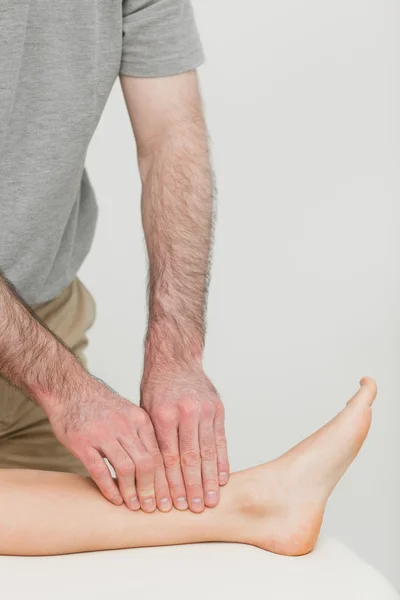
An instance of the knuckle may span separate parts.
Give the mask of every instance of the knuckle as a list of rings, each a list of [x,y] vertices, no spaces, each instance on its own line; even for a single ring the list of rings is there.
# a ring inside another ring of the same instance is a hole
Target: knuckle
[[[201,458],[207,461],[217,460],[216,459],[216,451],[214,445],[210,444],[211,445],[206,445],[201,448]]]
[[[167,485],[163,485],[156,487],[156,494],[160,497],[168,497],[170,493],[170,491]]]
[[[186,495],[186,491],[184,485],[176,482],[169,482],[169,486],[170,492],[173,498],[177,498]]]
[[[128,460],[118,463],[115,468],[116,472],[123,476],[125,476],[130,475],[134,473],[134,466],[132,462]]]
[[[113,502],[119,502],[121,498],[120,494],[113,489],[111,488],[105,488],[104,493],[104,494],[107,498]]]
[[[159,449],[163,455],[171,455],[172,452],[173,442],[170,438],[170,437],[163,435],[159,435],[157,439]]]
[[[214,402],[208,399],[207,399],[203,401],[202,408],[202,413],[205,417],[210,418],[214,416],[215,412],[215,406]]]
[[[100,454],[91,447],[92,446],[88,446],[77,452],[79,456],[80,460],[82,460],[86,466],[87,467],[91,467],[91,466],[96,464],[101,461]]]
[[[218,489],[219,485],[219,484],[216,478],[204,478],[203,481],[204,488],[206,488],[209,490],[211,490]]]
[[[225,414],[225,408],[223,403],[219,397],[218,398],[216,402],[216,412],[218,415],[219,416],[223,418]]]
[[[153,420],[154,422],[166,427],[175,423],[177,419],[176,418],[175,410],[169,407],[166,408],[162,407],[155,412],[153,416]]]
[[[203,490],[202,485],[197,483],[191,484],[189,483],[187,487],[188,489],[188,495],[191,496],[196,496],[203,497]]]
[[[164,465],[163,457],[162,456],[160,452],[155,452],[152,457],[153,459],[154,465],[156,469],[162,468]]]
[[[87,465],[88,470],[90,474],[93,479],[100,479],[107,475],[108,473],[108,469],[106,465],[101,463],[102,462],[98,462],[94,463],[90,464],[92,465]]]
[[[182,454],[182,462],[183,466],[188,467],[194,467],[199,465],[200,463],[200,453],[194,450],[190,450],[192,451],[186,451],[186,452]]]
[[[182,402],[180,408],[181,412],[184,417],[192,417],[197,414],[198,410],[198,408],[197,401],[191,398],[185,398]]]
[[[227,444],[225,435],[220,434],[215,436],[215,443],[218,448],[225,448]]]
[[[217,446],[225,446],[226,444],[226,440],[225,433],[219,432],[218,431],[215,435],[215,442]]]
[[[180,460],[179,456],[175,455],[164,455],[163,462],[164,460],[164,464],[167,469],[173,469],[179,467],[180,463]]]
[[[141,428],[146,426],[150,426],[152,427],[150,418],[148,414],[143,410],[142,410],[136,415],[135,419],[136,425]]]

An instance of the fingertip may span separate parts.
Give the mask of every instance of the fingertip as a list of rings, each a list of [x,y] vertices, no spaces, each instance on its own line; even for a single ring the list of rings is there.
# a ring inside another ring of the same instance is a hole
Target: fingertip
[[[129,505],[128,506],[131,510],[136,511],[140,510],[140,503],[137,497],[134,497],[129,501]]]
[[[190,506],[191,511],[198,514],[204,511],[205,507],[203,499],[199,497],[196,497],[191,499]]]
[[[228,481],[229,477],[228,473],[226,472],[220,472],[219,475],[219,485],[222,486],[226,485]]]
[[[210,508],[215,508],[213,507],[217,506],[219,500],[219,496],[218,492],[214,491],[208,491],[205,496],[205,505]]]
[[[123,504],[124,502],[123,498],[119,495],[120,496],[113,497],[110,501],[117,506],[119,506]]]
[[[156,507],[156,504],[154,498],[150,497],[152,498],[146,498],[141,501],[141,507],[143,511],[147,513],[151,513],[155,511]]]
[[[188,509],[188,503],[186,497],[179,497],[174,500],[174,505],[177,510],[184,511]]]
[[[164,497],[160,499],[158,503],[158,509],[162,512],[170,512],[172,509],[172,504],[171,499],[167,497]]]

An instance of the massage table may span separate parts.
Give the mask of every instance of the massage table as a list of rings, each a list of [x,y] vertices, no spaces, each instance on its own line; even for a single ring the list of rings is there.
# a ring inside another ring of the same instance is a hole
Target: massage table
[[[61,600],[65,599],[74,600],[218,600],[399,600],[400,596],[382,575],[355,555],[352,551],[336,540],[322,537],[313,553],[297,558],[278,556],[247,545],[219,543],[153,548],[132,549],[47,557],[0,557],[0,595],[5,600]]]

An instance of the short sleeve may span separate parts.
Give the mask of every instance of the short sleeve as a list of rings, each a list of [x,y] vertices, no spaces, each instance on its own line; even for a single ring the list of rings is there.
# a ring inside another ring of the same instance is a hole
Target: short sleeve
[[[162,77],[182,73],[196,68],[204,62],[204,55],[192,7],[190,0],[123,0],[123,29],[122,52],[120,74],[141,77]]]

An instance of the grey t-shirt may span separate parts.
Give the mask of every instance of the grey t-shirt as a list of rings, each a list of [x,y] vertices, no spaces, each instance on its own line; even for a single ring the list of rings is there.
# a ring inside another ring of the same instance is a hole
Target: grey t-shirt
[[[112,87],[119,73],[142,77],[162,77],[197,68],[204,59],[190,0],[70,0],[63,2],[52,0],[0,0],[0,268],[14,284],[24,299],[32,306],[53,298],[72,281],[91,247],[97,216],[97,206],[89,178],[84,166],[87,149]]]

